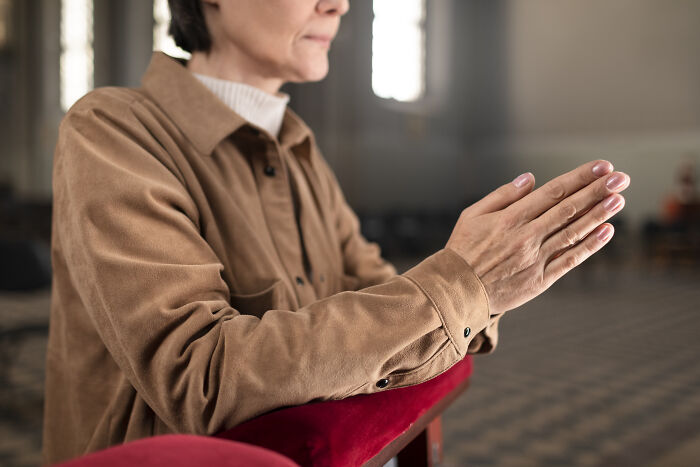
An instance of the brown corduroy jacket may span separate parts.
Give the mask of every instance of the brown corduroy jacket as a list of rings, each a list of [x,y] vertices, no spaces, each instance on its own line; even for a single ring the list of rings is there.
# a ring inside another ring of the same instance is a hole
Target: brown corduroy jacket
[[[311,132],[293,112],[286,112],[279,140],[252,126],[222,103],[178,61],[156,52],[139,89],[107,88],[94,91],[73,107],[62,122],[54,162],[54,209],[52,251],[54,277],[47,361],[44,462],[52,463],[137,438],[172,432],[212,434],[275,408],[380,391],[424,382],[449,368],[469,352],[489,352],[496,346],[498,318],[490,316],[485,290],[466,262],[451,249],[440,250],[401,276],[381,257],[378,247],[362,238],[356,216],[346,203],[334,175],[318,151]]]

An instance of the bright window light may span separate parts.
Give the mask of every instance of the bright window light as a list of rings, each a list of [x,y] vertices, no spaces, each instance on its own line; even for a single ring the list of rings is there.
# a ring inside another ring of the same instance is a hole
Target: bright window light
[[[63,0],[61,4],[61,45],[60,68],[60,97],[62,110],[66,111],[81,97],[92,89],[94,85],[93,14],[93,0]]]
[[[404,102],[417,100],[425,94],[425,0],[373,0],[374,13],[372,47],[372,85],[374,93],[380,97]]]
[[[160,50],[171,56],[188,59],[190,58],[190,54],[176,45],[174,39],[170,36],[168,32],[171,17],[167,0],[154,0],[154,11],[153,50]]]

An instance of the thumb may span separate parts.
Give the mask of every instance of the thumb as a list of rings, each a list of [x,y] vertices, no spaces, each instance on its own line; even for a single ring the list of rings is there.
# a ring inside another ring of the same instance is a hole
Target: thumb
[[[486,196],[465,210],[469,218],[503,209],[531,192],[535,181],[534,176],[530,171],[517,177],[510,183],[503,185]]]

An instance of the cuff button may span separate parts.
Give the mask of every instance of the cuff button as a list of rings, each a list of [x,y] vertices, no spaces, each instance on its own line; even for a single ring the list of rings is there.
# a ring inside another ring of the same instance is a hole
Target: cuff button
[[[376,386],[381,389],[382,389],[388,386],[389,382],[389,380],[385,378],[383,379],[379,379],[381,380],[377,381]]]
[[[471,331],[470,327],[466,327],[464,330],[464,337],[466,338],[470,335]]]

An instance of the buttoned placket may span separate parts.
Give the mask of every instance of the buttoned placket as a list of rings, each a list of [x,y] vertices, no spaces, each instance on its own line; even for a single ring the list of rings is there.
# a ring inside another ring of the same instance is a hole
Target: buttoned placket
[[[332,229],[328,227],[329,219],[329,213],[321,199],[323,191],[310,166],[311,158],[307,151],[311,151],[310,147],[299,145],[283,152],[291,179],[295,181],[294,186],[301,207],[298,220],[306,248],[305,251],[312,266],[311,275],[307,275],[313,280],[311,284],[315,291],[317,296],[326,296],[335,292],[333,288],[333,282],[326,279],[343,272],[342,258],[336,245],[332,242],[333,234]]]
[[[291,281],[300,304],[309,303],[315,300],[315,293],[304,270],[305,259],[303,255],[301,233],[299,227],[299,222],[296,217],[289,171],[284,159],[281,146],[276,142],[262,136],[265,140],[265,158],[256,158],[255,165],[256,178],[266,221],[280,259]]]

